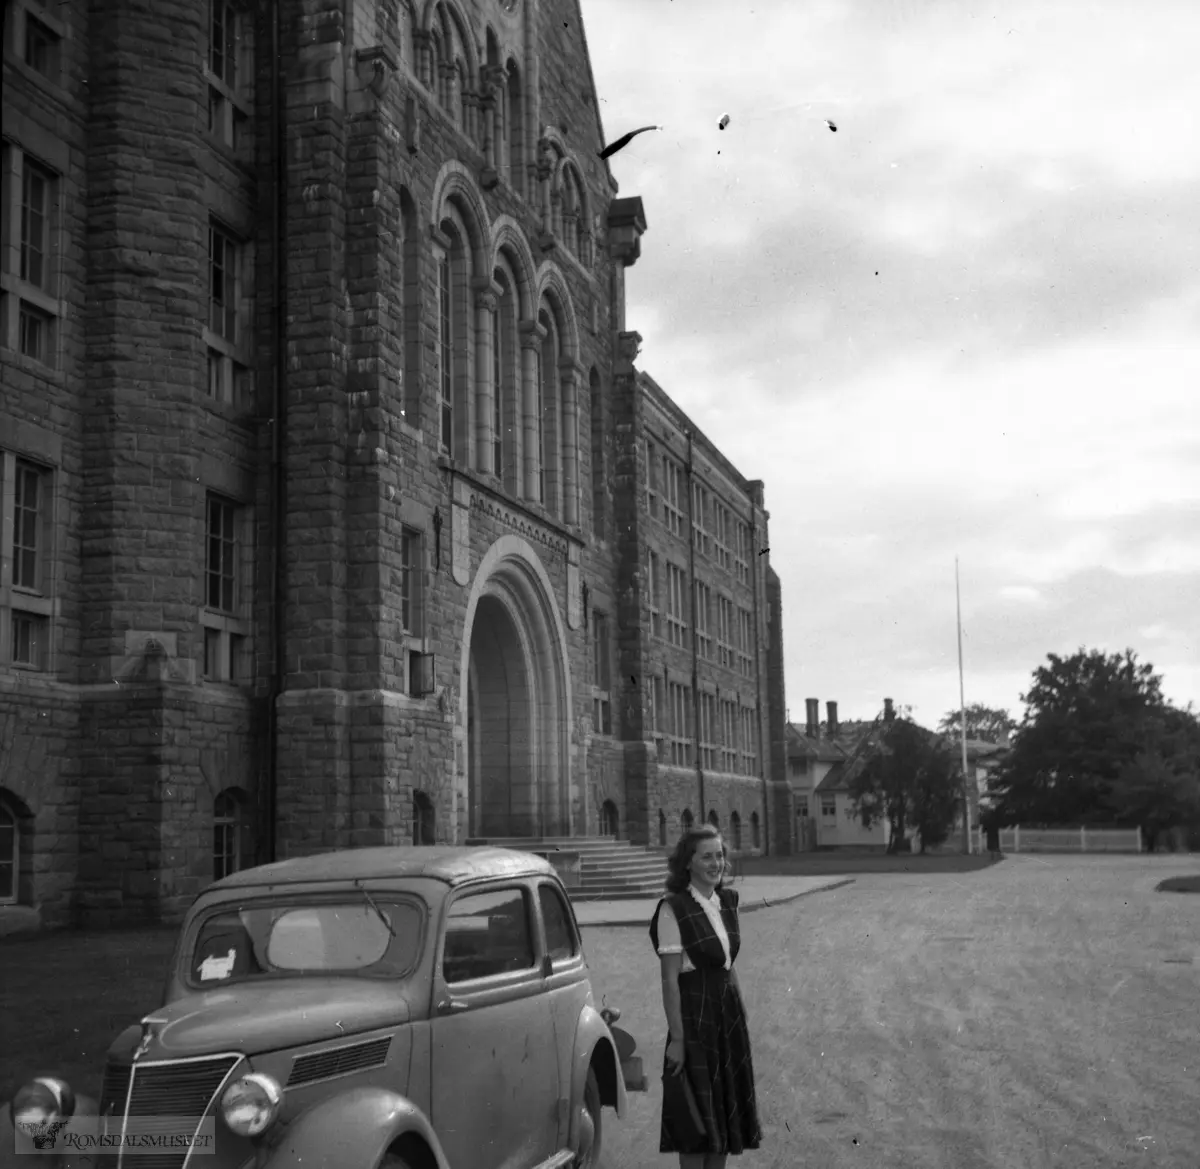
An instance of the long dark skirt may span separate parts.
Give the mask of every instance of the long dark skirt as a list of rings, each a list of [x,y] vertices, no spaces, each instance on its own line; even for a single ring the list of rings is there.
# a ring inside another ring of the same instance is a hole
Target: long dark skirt
[[[679,975],[686,1066],[707,1131],[707,1140],[702,1147],[676,1148],[665,1122],[661,1128],[659,1152],[735,1154],[760,1147],[761,1131],[757,1108],[753,1068],[748,1029],[739,994],[727,970],[702,968]],[[669,1073],[664,1050],[664,1075]]]

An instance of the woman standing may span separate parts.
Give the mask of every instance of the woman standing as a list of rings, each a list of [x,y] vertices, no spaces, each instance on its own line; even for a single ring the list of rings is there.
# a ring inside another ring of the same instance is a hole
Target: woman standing
[[[679,1148],[664,1113],[660,1136],[660,1151],[679,1153],[681,1169],[723,1169],[727,1155],[758,1147],[761,1139],[746,1013],[734,965],[740,946],[737,892],[723,887],[724,845],[716,827],[706,824],[685,832],[668,861],[667,895],[657,904],[649,934],[661,961],[663,1002],[669,1031],[664,1063],[664,1075],[678,1075],[686,1069],[707,1132],[697,1147]]]

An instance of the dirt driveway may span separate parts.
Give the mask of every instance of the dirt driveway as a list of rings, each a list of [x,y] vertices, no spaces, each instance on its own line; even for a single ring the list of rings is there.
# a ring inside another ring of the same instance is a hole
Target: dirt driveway
[[[1159,879],[1200,870],[1200,858],[1026,856],[976,873],[928,876],[862,876],[853,885],[745,916],[740,976],[748,1000],[766,1142],[762,1150],[730,1160],[730,1169],[880,1167],[915,1169],[1012,1169],[1200,1165],[1200,897],[1153,891]],[[663,1027],[655,960],[643,929],[584,931],[597,991],[619,1006],[646,1059],[651,1092],[634,1096],[626,1122],[610,1124],[605,1135],[607,1169],[644,1169],[678,1163],[657,1153]]]

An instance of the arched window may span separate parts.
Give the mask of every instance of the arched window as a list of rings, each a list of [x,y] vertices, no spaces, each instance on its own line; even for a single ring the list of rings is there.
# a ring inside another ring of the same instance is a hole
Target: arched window
[[[619,837],[619,812],[615,802],[610,799],[604,801],[601,810],[601,835]]]
[[[740,851],[742,847],[742,840],[741,821],[739,813],[735,811],[730,815],[730,832],[732,840],[732,846],[735,851]]]
[[[606,490],[604,406],[600,377],[594,367],[589,374],[589,386],[591,429],[591,468],[593,532],[598,539],[604,539],[606,532],[607,497]]]
[[[14,903],[17,899],[20,868],[20,844],[18,819],[14,808],[0,796],[0,904]]]
[[[540,500],[552,516],[561,517],[563,508],[562,471],[562,434],[563,418],[559,364],[561,353],[561,341],[553,313],[543,310],[538,320],[546,332],[541,348],[540,372],[539,433]]]
[[[667,818],[665,812],[660,809],[658,813],[658,842],[661,847],[667,845]]]
[[[753,812],[750,817],[751,831],[751,843],[753,849],[760,849],[760,834],[759,817],[757,812]]]
[[[720,823],[718,814],[715,809],[711,809],[707,817],[708,823],[719,830],[720,828]]]
[[[524,124],[522,93],[519,71],[515,61],[511,57],[507,64],[507,98],[506,119],[508,139],[507,161],[508,169],[505,176],[513,189],[519,194],[523,193],[525,185],[524,176],[525,159],[523,146],[524,136],[523,122]]]
[[[229,788],[220,792],[214,799],[213,818],[213,879],[218,880],[243,868],[251,850],[247,822],[247,802],[239,789]]]
[[[401,267],[399,275],[400,307],[398,346],[401,379],[400,395],[402,414],[406,422],[415,429],[421,429],[421,275],[420,252],[422,241],[418,226],[415,204],[409,191],[402,187],[399,191],[399,223],[398,256]]]
[[[452,454],[454,447],[454,319],[453,304],[455,292],[451,256],[447,250],[438,256],[438,315],[437,356],[440,413],[439,418],[439,442],[442,450]]]
[[[694,818],[691,810],[685,808],[681,816],[681,826],[684,833],[692,830],[694,822]]]
[[[414,846],[434,845],[436,839],[435,828],[435,810],[432,802],[427,794],[418,790],[413,791],[412,830],[412,842]]]

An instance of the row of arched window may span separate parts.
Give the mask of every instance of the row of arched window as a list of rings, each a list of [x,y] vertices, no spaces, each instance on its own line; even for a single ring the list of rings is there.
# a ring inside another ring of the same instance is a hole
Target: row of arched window
[[[586,425],[601,426],[599,373],[593,368],[588,374],[590,411],[583,401],[583,373],[574,356],[574,327],[562,282],[544,290],[533,306],[527,267],[509,252],[500,251],[491,272],[477,271],[479,248],[469,210],[451,201],[435,235],[436,298],[433,378],[437,402],[436,425],[440,449],[463,466],[497,478],[513,496],[542,505],[550,515],[572,526],[581,523],[581,464]],[[602,466],[592,466],[593,477],[602,475]]]
[[[568,159],[560,141],[539,143],[536,128],[528,125],[521,70],[515,58],[502,52],[494,30],[486,29],[486,57],[480,61],[460,10],[448,0],[435,4],[426,28],[412,27],[415,76],[452,121],[484,153],[489,167],[518,194],[533,198],[541,176],[545,178],[542,207],[543,231],[557,240],[580,262],[589,266],[594,259],[590,204],[578,165]],[[536,157],[540,148],[545,157]]]

